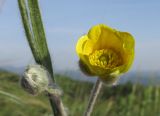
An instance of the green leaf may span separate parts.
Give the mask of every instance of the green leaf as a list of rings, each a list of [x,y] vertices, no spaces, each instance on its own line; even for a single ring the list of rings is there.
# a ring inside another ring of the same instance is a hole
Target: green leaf
[[[23,24],[25,31],[26,36],[32,52],[36,62],[41,65],[42,65],[48,70],[51,75],[53,79],[53,81],[55,81],[53,76],[53,72],[52,63],[50,55],[47,44],[46,39],[46,38],[42,21],[41,16],[40,10],[39,9],[38,0],[27,0],[29,1],[22,0],[18,0],[19,6],[19,7],[21,14]]]

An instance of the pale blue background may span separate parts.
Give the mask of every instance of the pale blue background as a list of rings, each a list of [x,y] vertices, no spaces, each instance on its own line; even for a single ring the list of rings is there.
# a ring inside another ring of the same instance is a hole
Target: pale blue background
[[[135,61],[131,70],[132,71],[156,71],[160,70],[160,6],[160,0],[96,0],[45,0],[40,0],[41,10],[46,31],[47,39],[52,58],[54,61],[54,67],[59,70],[74,70],[78,69],[77,62],[78,58],[75,52],[75,46],[77,41],[80,36],[88,32],[89,28],[96,24],[103,23],[122,31],[127,31],[131,33],[135,37],[136,43],[136,54]],[[21,67],[34,62],[25,37],[21,22],[17,4],[17,0],[0,0],[0,63],[0,67],[12,66],[13,67]]]

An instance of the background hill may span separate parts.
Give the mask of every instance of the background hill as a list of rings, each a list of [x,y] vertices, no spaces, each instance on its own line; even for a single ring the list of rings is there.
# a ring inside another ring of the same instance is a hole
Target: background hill
[[[121,77],[118,83],[119,84],[123,84],[129,82],[134,83],[132,84],[137,83],[144,85],[154,85],[158,86],[160,82],[160,72],[158,71],[142,71],[138,72],[136,71],[134,72],[128,72]],[[96,81],[96,78],[91,78],[86,76],[79,70],[60,70],[56,69],[56,66],[53,70],[59,74],[69,77],[72,79],[77,80],[83,81],[94,82]],[[24,72],[25,68],[25,66],[21,67],[8,66],[4,67],[5,66],[1,67],[0,66],[0,70],[7,70],[8,72],[12,72],[16,73],[20,75]]]
[[[100,94],[92,115],[93,116],[159,116],[160,112],[160,106],[159,108],[160,100],[160,88],[157,86],[145,86],[138,84],[131,85],[131,83],[127,83],[112,87],[108,87],[104,86],[104,87]],[[48,101],[46,95],[38,96],[33,96],[29,95],[21,89],[18,83],[18,75],[9,72],[1,71],[0,74],[0,116],[51,116],[51,109]],[[82,116],[89,97],[90,91],[94,83],[89,82],[79,81],[66,77],[67,76],[56,75],[56,79],[58,83],[64,91],[63,101],[70,116]]]

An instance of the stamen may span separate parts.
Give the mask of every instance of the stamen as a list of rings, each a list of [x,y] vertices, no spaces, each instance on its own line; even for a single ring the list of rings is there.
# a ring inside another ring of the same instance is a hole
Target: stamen
[[[119,55],[121,54],[119,54],[114,51],[110,49],[104,49],[100,50],[97,50],[89,56],[89,60],[92,65],[101,67],[106,69],[110,68],[114,68],[122,64],[122,57]]]

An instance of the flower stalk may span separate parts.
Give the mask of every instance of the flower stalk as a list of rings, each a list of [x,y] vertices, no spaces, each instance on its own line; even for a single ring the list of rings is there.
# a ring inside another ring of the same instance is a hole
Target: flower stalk
[[[98,78],[95,84],[94,85],[94,86],[91,92],[88,104],[86,110],[84,114],[84,116],[90,116],[93,110],[95,104],[98,96],[102,87],[102,83],[103,84],[99,78]]]

